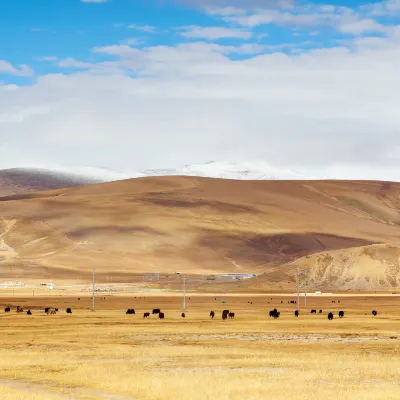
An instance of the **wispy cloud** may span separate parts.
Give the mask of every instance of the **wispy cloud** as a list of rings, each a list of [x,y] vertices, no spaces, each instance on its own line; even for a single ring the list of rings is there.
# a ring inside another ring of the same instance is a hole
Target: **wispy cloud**
[[[210,15],[223,16],[235,16],[248,14],[247,13],[246,9],[229,6],[225,6],[227,7],[212,7],[206,8],[206,12]]]
[[[126,45],[121,44],[123,45],[110,45],[106,46],[96,47],[92,49],[92,52],[97,53],[102,53],[117,56],[128,56],[136,54],[141,51]]]
[[[374,2],[363,5],[360,8],[361,10],[369,13],[374,16],[383,16],[400,15],[400,0],[383,0],[385,1]]]
[[[387,27],[371,19],[363,19],[358,21],[348,22],[344,22],[338,25],[338,30],[342,32],[347,33],[358,35],[365,33],[379,32],[383,32],[387,31]]]
[[[122,43],[132,46],[134,46],[139,45],[143,43],[143,39],[141,38],[129,38],[124,40],[123,39]]]
[[[36,57],[35,59],[39,61],[56,61],[59,59],[55,56],[45,56],[43,57]]]
[[[13,66],[11,63],[4,60],[0,60],[0,74],[7,74],[17,76],[21,76],[28,77],[33,75],[34,73],[32,69],[27,65],[21,65],[18,67]]]
[[[207,40],[216,40],[225,38],[248,39],[252,37],[252,32],[242,29],[236,28],[216,27],[210,26],[204,27],[203,26],[191,26],[187,26],[179,27],[178,30],[179,34],[187,38],[197,38],[195,39],[203,38]]]
[[[31,32],[45,32],[48,30],[44,28],[33,27],[35,28],[31,28]]]
[[[218,16],[225,21],[238,24],[244,27],[254,27],[264,25],[276,25],[304,27],[329,27],[340,32],[356,35],[367,33],[385,32],[387,27],[372,18],[372,8],[368,12],[364,11],[360,8],[353,9],[348,7],[329,5],[320,5],[310,3],[300,6],[278,7],[266,7],[245,11],[244,9],[218,8],[207,11],[215,16]]]
[[[91,63],[79,61],[73,58],[65,58],[67,59],[63,59],[58,62],[58,66],[61,68],[68,68],[85,69],[89,69],[93,67],[93,64]]]
[[[155,32],[156,30],[157,29],[153,26],[145,25],[139,25],[131,24],[127,26],[129,27],[127,28],[132,29],[144,32],[151,33]]]

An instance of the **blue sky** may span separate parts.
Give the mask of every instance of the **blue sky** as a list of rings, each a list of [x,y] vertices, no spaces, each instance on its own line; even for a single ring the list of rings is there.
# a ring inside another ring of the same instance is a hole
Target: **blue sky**
[[[286,6],[269,8],[269,10],[283,14],[286,13],[293,18],[283,22],[278,19],[249,26],[244,20],[252,14],[261,14],[262,10],[245,6],[251,2],[235,3],[239,15],[226,15],[229,6],[228,2],[202,4],[202,2],[185,2],[142,0],[110,0],[106,1],[54,0],[33,1],[29,0],[2,1],[0,17],[0,57],[14,66],[26,65],[33,69],[32,74],[27,73],[22,76],[13,76],[0,70],[0,80],[6,83],[29,84],[39,75],[60,72],[56,60],[72,59],[91,63],[114,58],[100,53],[93,53],[92,49],[112,45],[129,44],[135,48],[144,48],[156,46],[172,46],[182,43],[205,41],[227,46],[235,46],[256,44],[262,53],[301,51],[312,48],[336,46],[339,40],[353,39],[355,35],[351,30],[340,30],[340,14],[349,20],[350,25],[356,21],[372,20],[381,26],[399,23],[399,16],[395,13],[377,15],[360,9],[368,2],[336,0],[327,4],[337,9],[327,13],[327,17],[338,16],[337,21],[330,22],[323,19],[320,8],[328,3],[319,1],[290,3]],[[182,35],[182,27],[192,27],[191,31],[213,27],[229,30],[225,32],[215,32],[214,36],[206,32],[198,32],[197,36]],[[255,56],[253,52],[230,52],[227,57],[238,60]],[[382,36],[382,31],[362,29],[356,36]],[[296,19],[302,17],[319,17],[314,21],[299,23]],[[346,7],[346,11],[355,15],[346,17],[339,7]],[[66,68],[61,72],[68,73],[74,72],[74,68]],[[231,37],[237,31],[238,37]],[[387,4],[378,2],[374,5]]]
[[[398,161],[398,127],[396,86],[400,36],[400,0],[368,2],[337,0],[333,1],[191,0],[172,1],[134,0],[83,1],[79,0],[3,0],[0,6],[0,167],[31,165],[101,166],[127,171],[145,168],[170,167],[219,159],[237,162],[259,159],[277,165],[308,170],[318,165],[325,175],[351,171],[362,176],[374,164],[390,166]],[[384,146],[377,132],[393,142],[391,146]],[[298,153],[300,137],[306,151]],[[346,139],[346,145],[337,140],[336,135]],[[353,114],[347,114],[350,107],[355,107]],[[361,153],[358,142],[364,141]]]

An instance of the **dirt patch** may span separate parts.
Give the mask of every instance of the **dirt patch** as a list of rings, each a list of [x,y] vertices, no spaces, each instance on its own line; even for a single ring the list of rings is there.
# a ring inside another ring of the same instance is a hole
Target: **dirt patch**
[[[105,392],[101,391],[82,388],[63,388],[58,385],[52,384],[40,384],[27,381],[0,377],[0,387],[7,387],[32,393],[45,395],[49,397],[49,399],[74,400],[81,400],[83,396],[88,396],[103,400],[133,400],[133,398]],[[66,393],[56,393],[61,390]],[[76,398],[74,395],[80,396]]]

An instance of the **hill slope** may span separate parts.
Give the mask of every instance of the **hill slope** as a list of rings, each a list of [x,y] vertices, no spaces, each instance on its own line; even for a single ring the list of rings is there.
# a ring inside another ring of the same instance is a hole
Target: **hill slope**
[[[385,182],[327,181],[241,181],[185,177],[154,177],[128,180],[38,193],[0,199],[0,257],[3,271],[8,274],[14,265],[25,278],[50,276],[69,279],[83,274],[94,265],[98,271],[128,277],[133,273],[160,272],[172,273],[176,271],[201,274],[228,272],[267,273],[262,277],[248,281],[248,285],[258,282],[261,286],[279,282],[294,282],[291,263],[296,262],[307,265],[302,257],[318,253],[385,244],[400,245],[400,184]],[[343,282],[324,277],[337,288],[345,286]],[[379,260],[371,268],[390,268]]]
[[[59,173],[52,171],[37,169],[22,169],[17,168],[13,169],[8,169],[0,170],[0,196],[5,196],[24,193],[48,190],[72,187],[94,183],[98,183],[100,181],[93,179],[77,175],[63,173]]]

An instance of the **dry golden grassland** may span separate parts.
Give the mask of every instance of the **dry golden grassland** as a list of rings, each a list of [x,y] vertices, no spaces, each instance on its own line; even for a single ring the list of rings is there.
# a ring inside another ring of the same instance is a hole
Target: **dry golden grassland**
[[[332,298],[309,298],[307,307],[302,306],[300,317],[296,319],[293,314],[296,306],[288,303],[289,297],[239,296],[226,296],[227,304],[221,304],[222,296],[190,296],[185,319],[181,318],[182,297],[135,297],[107,296],[104,300],[96,299],[97,312],[90,312],[91,297],[69,297],[0,298],[0,399],[112,399],[116,400],[139,399],[201,399],[207,400],[232,399],[236,400],[265,399],[400,399],[400,314],[398,297],[335,297],[340,303],[332,303]],[[152,315],[149,319],[143,319],[143,313],[159,306],[165,313],[165,320],[159,320]],[[225,307],[237,313],[235,319],[222,321],[221,312]],[[281,317],[277,320],[270,319],[267,312],[274,307],[281,311]],[[17,305],[31,308],[33,315],[17,314],[15,310]],[[43,309],[46,305],[60,308],[58,315],[46,315]],[[6,315],[2,310],[6,304],[13,304],[12,312]],[[126,308],[135,308],[136,316],[125,315]],[[311,315],[310,308],[323,309],[323,314]],[[328,321],[327,314],[331,310],[335,315],[334,321]],[[346,311],[343,320],[336,317],[339,310]],[[74,313],[68,316],[64,310],[69,305]],[[214,321],[209,318],[210,310],[217,312]],[[376,317],[371,316],[372,308],[379,312]]]

